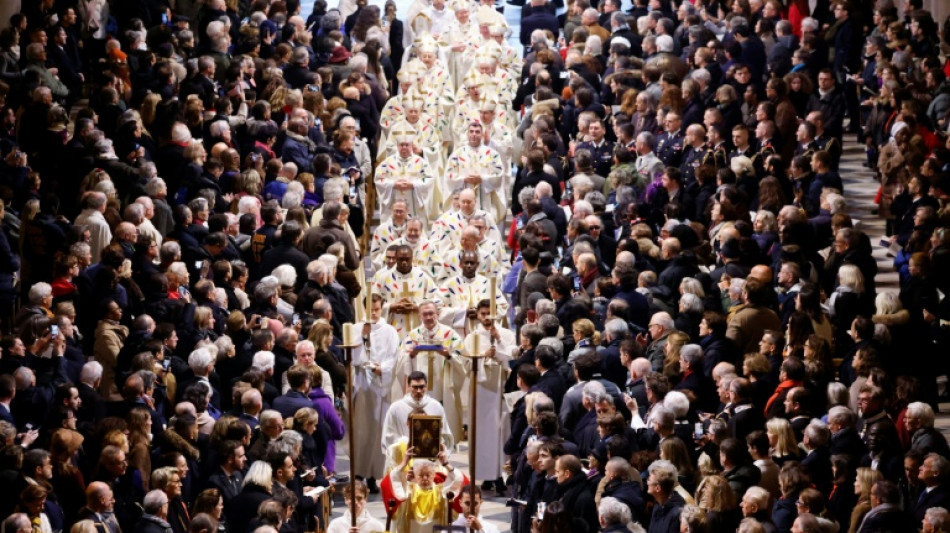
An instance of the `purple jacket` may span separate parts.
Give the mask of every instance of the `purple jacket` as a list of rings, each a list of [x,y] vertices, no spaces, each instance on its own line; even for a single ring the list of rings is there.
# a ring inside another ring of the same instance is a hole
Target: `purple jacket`
[[[313,404],[313,408],[318,412],[320,419],[326,423],[330,431],[327,447],[327,452],[324,461],[324,465],[328,472],[335,472],[335,459],[336,441],[342,439],[345,434],[345,430],[344,425],[334,408],[333,402],[321,388],[315,388],[310,391],[309,396]]]

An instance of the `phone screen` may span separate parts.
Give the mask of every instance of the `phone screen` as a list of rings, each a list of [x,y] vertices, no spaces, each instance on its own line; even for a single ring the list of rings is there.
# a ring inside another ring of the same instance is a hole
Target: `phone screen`
[[[50,326],[51,335],[53,339],[57,338],[60,332],[60,331],[58,326],[54,324]]]

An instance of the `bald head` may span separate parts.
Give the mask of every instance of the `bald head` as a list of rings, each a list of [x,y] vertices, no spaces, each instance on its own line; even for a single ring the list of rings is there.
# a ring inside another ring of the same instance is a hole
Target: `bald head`
[[[753,267],[749,273],[748,278],[755,279],[764,284],[770,284],[773,280],[773,274],[772,270],[769,266],[760,264]]]
[[[113,492],[109,485],[103,482],[91,482],[86,490],[86,503],[88,508],[95,512],[103,512],[112,511],[114,503]]]

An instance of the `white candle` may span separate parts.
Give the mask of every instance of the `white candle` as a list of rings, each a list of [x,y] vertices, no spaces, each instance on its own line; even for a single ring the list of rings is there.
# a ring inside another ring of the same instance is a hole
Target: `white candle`
[[[345,346],[349,346],[353,345],[353,323],[343,323],[343,343]]]

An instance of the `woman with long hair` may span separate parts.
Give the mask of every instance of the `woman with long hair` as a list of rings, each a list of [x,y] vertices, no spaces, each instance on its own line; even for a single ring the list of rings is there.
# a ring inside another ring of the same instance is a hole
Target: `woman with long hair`
[[[826,390],[828,385],[834,378],[835,371],[833,365],[831,349],[827,341],[815,334],[810,334],[803,346],[803,358],[808,379],[814,382],[819,390]]]
[[[53,475],[50,481],[59,499],[67,523],[72,523],[85,503],[85,492],[86,486],[83,475],[78,467],[79,455],[84,438],[80,433],[69,429],[58,429],[52,435],[49,446],[50,458],[53,469]]]
[[[667,341],[664,347],[664,353],[665,353],[662,372],[670,381],[673,386],[680,381],[682,377],[682,372],[680,362],[680,349],[690,341],[689,335],[683,332],[678,331],[674,331],[667,337]]]
[[[832,489],[828,497],[827,508],[831,516],[841,524],[850,519],[850,515],[857,501],[854,485],[856,474],[851,456],[844,454],[836,454],[831,456],[832,476]]]
[[[659,455],[660,459],[667,460],[677,467],[678,477],[678,482],[687,492],[691,493],[696,492],[698,474],[693,465],[693,462],[688,449],[683,441],[679,437],[666,438],[660,443],[659,450]]]
[[[152,419],[149,411],[143,407],[135,407],[129,411],[128,417],[129,427],[128,439],[129,447],[127,458],[129,465],[138,469],[141,474],[143,485],[147,487],[150,486],[151,462],[151,431]]]
[[[854,481],[854,491],[857,496],[857,501],[850,516],[850,522],[848,533],[857,533],[865,517],[872,507],[870,499],[872,486],[878,481],[883,479],[881,472],[867,467],[859,467],[857,471],[856,477]],[[841,517],[842,523],[845,517]]]
[[[796,297],[795,304],[795,310],[806,314],[811,321],[814,332],[828,342],[834,348],[834,330],[831,322],[821,304],[820,294],[820,290],[818,286],[809,282],[802,284],[799,292]]]
[[[799,312],[793,312],[788,321],[785,333],[785,340],[786,344],[783,352],[786,357],[794,355],[802,359],[802,350],[809,336],[814,334],[814,329],[811,321],[806,314]]]
[[[810,481],[797,462],[783,466],[779,476],[779,481],[781,496],[774,504],[772,514],[773,522],[778,530],[789,532],[798,515],[796,502],[801,491],[810,486]]]
[[[725,478],[720,475],[711,475],[704,478],[697,489],[695,498],[698,506],[706,511],[706,520],[707,530],[712,532],[725,531],[732,531],[737,527],[742,516],[735,493]]]
[[[333,333],[332,326],[325,319],[319,319],[311,327],[307,338],[313,343],[314,349],[314,362],[329,373],[331,381],[334,387],[334,393],[342,393],[345,387],[346,379],[346,369],[337,359],[335,355],[330,351],[330,346],[333,340]]]
[[[768,420],[766,424],[766,432],[769,439],[770,449],[770,453],[773,459],[779,466],[783,466],[786,462],[799,460],[802,454],[800,449],[793,429],[788,419],[776,417]]]

